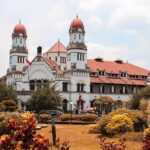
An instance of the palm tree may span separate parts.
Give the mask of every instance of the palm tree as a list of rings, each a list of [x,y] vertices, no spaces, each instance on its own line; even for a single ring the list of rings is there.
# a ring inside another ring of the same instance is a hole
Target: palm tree
[[[58,109],[58,108],[61,104],[62,98],[60,94],[60,91],[56,90],[57,84],[52,81],[50,81],[43,87],[38,87],[36,91],[32,93],[31,97],[28,101],[28,108],[29,106],[30,110],[35,110],[38,114],[40,110],[57,109]]]

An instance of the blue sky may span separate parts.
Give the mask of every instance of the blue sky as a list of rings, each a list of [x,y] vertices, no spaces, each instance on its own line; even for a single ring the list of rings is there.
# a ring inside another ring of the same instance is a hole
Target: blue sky
[[[83,22],[85,26],[86,34],[86,43],[88,47],[88,58],[94,58],[98,56],[102,57],[105,60],[112,60],[121,59],[148,69],[150,69],[150,24],[150,0],[42,0],[12,0],[14,1],[6,0],[0,0],[0,49],[1,53],[0,58],[1,61],[0,66],[1,70],[0,72],[0,76],[4,75],[9,65],[9,51],[11,47],[11,35],[14,27],[19,21],[20,18],[22,23],[26,26],[28,38],[27,41],[27,47],[29,51],[29,59],[31,60],[35,57],[36,53],[36,47],[40,45],[43,47],[43,52],[46,52],[59,38],[66,47],[69,39],[68,32],[71,21],[75,18],[77,13],[79,17]]]

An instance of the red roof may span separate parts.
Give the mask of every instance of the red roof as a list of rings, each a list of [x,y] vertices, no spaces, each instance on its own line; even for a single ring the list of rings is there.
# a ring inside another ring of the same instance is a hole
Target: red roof
[[[59,41],[61,40],[58,40],[48,51],[48,53],[56,53],[57,52],[62,53],[66,53],[67,51],[66,47]]]
[[[142,86],[146,85],[146,81],[144,80],[136,80],[125,78],[115,78],[101,77],[90,77],[90,82],[93,83],[103,83],[112,84],[116,84],[131,85],[142,85]]]
[[[138,75],[147,76],[148,74],[148,70],[142,68],[131,64],[129,63],[118,63],[114,61],[97,61],[93,59],[89,59],[87,63],[88,67],[89,67],[91,72],[96,72],[100,70],[104,70],[108,73],[113,73],[120,74],[120,72],[125,72],[130,75]]]
[[[77,30],[79,28],[83,30],[84,30],[84,26],[82,21],[78,18],[78,16],[71,22],[70,29],[75,30]]]
[[[13,34],[18,35],[20,33],[22,33],[25,37],[26,35],[26,29],[24,25],[20,23],[16,25],[13,31]]]
[[[43,57],[43,58],[50,67],[55,70],[59,72],[59,73],[63,73],[59,66],[52,60],[46,59],[48,58]]]

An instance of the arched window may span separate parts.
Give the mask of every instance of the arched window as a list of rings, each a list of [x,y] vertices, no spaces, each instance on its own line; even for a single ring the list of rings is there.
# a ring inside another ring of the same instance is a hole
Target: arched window
[[[31,91],[35,90],[35,82],[36,81],[32,80],[30,82],[30,89]]]
[[[77,86],[77,92],[80,92],[80,83],[78,83]]]
[[[20,42],[22,45],[22,38],[20,38]]]
[[[83,91],[84,93],[84,84],[83,83],[79,85],[82,87],[80,88],[82,93]]]
[[[74,34],[74,40],[76,40],[76,34]]]
[[[67,110],[67,105],[68,101],[65,99],[64,98],[62,105],[63,111],[66,112]]]
[[[42,84],[41,80],[37,80],[37,87],[40,88],[41,88]]]
[[[46,80],[43,80],[43,85],[44,87],[48,85],[48,80],[44,79]]]
[[[79,41],[81,38],[81,34],[79,34]]]
[[[77,92],[84,92],[84,84],[82,83],[78,83],[77,86]]]

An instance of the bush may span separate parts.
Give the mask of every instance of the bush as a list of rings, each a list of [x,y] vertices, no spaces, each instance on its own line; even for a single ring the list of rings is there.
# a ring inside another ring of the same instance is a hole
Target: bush
[[[40,122],[45,123],[47,123],[50,119],[51,121],[51,115],[47,114],[40,114],[39,117]]]
[[[125,146],[126,139],[124,138],[119,139],[119,141],[118,142],[114,142],[106,141],[106,138],[102,136],[98,136],[99,140],[99,144],[101,149],[104,150],[125,150],[126,148],[126,144]]]
[[[22,117],[21,115],[17,113],[5,112],[0,112],[0,135],[4,134],[8,134],[9,132],[8,127],[7,129],[7,125],[8,119],[9,121],[12,117],[13,118],[19,121],[20,119],[21,121]]]
[[[94,114],[84,114],[82,115],[78,115],[78,118],[80,121],[93,122],[97,120],[98,120],[98,116]]]
[[[114,138],[125,138],[127,141],[132,142],[142,142],[143,138],[143,132],[127,132],[125,133],[120,135],[120,134],[114,136]]]
[[[98,123],[93,129],[93,131],[91,128],[91,132],[94,131],[97,133],[100,133],[104,135],[106,135],[109,133],[105,130],[107,129],[105,128],[110,121],[114,115],[121,114],[126,114],[126,115],[129,119],[130,117],[133,122],[133,127],[134,131],[139,131],[143,130],[143,126],[147,126],[147,123],[145,118],[143,114],[139,111],[135,110],[131,110],[123,108],[124,109],[119,109],[115,110],[101,118],[101,119]]]
[[[132,131],[133,129],[133,123],[132,119],[128,117],[124,114],[117,114],[119,115],[115,115],[111,118],[110,122],[106,125],[106,132],[110,134],[123,133],[127,131]]]
[[[36,131],[36,119],[34,116],[34,114],[26,113],[22,115],[22,119],[18,121],[16,118],[10,118],[7,122],[7,127],[11,134],[9,135],[2,135],[0,138],[0,149],[4,149],[2,150],[9,149],[17,149],[21,150],[20,149],[24,150],[29,149],[37,150],[41,149],[44,150],[48,150],[49,144],[49,143],[48,139],[45,139],[43,135],[38,134],[37,136]]]
[[[17,109],[17,103],[13,100],[3,100],[2,103],[4,106],[4,110],[7,111],[13,111]]]
[[[98,118],[98,116],[94,114],[90,114],[76,115],[72,114],[72,118],[71,119],[71,114],[64,114],[60,116],[59,115],[59,119],[62,121],[70,121],[72,119],[73,120],[80,121],[93,122],[97,120]]]
[[[146,138],[150,138],[150,124],[149,126],[146,130],[145,128],[144,134],[145,139]]]

